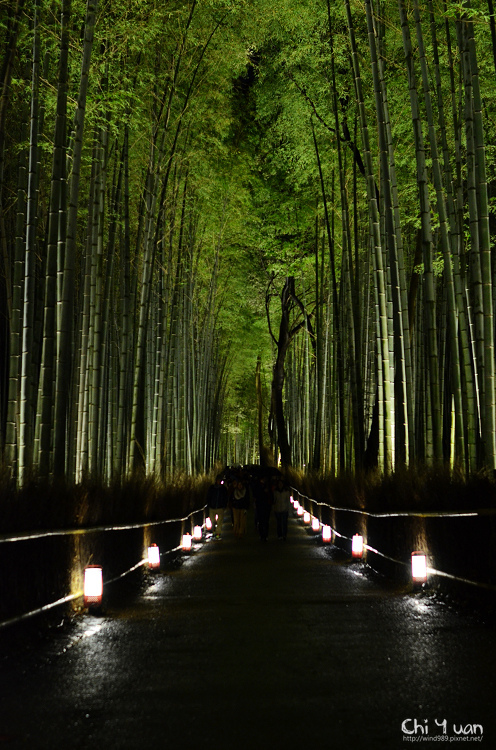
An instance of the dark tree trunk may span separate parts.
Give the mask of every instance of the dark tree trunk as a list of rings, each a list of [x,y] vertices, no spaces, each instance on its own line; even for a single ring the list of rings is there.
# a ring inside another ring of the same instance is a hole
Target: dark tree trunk
[[[263,408],[262,393],[261,370],[261,355],[258,355],[256,369],[255,379],[257,399],[258,444],[259,448],[260,463],[264,465],[265,453],[263,441]]]
[[[313,336],[309,318],[304,309],[303,303],[299,300],[295,293],[294,277],[287,277],[281,295],[281,316],[278,339],[272,336],[277,348],[277,355],[273,370],[271,390],[271,406],[269,422],[269,434],[273,437],[275,423],[277,442],[281,456],[281,464],[285,467],[291,466],[291,448],[288,437],[284,413],[283,394],[285,375],[284,367],[287,350],[293,338],[303,326],[307,325]],[[291,327],[291,312],[297,306],[303,314],[303,320]]]

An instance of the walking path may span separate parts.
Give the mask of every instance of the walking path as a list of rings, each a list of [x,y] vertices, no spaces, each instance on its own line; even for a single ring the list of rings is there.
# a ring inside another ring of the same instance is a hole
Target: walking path
[[[490,750],[496,746],[494,707],[496,664],[494,629],[444,607],[427,594],[415,595],[376,581],[362,566],[351,563],[319,543],[297,522],[291,519],[287,543],[276,540],[273,527],[267,544],[259,542],[250,514],[247,538],[236,540],[226,520],[223,541],[210,541],[176,568],[149,575],[140,596],[123,602],[110,600],[103,618],[84,616],[69,634],[62,634],[34,654],[12,657],[1,665],[0,748],[56,749],[98,746],[114,749],[258,750],[345,747],[349,749],[398,750],[417,737],[424,747],[439,747],[440,741],[457,745],[461,738],[454,730],[462,726],[482,735],[482,745]]]

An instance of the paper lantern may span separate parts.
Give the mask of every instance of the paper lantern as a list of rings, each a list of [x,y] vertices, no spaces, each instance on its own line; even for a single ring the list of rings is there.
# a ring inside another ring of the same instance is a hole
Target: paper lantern
[[[297,512],[298,517],[303,517],[304,515],[304,508],[300,505],[298,505]]]
[[[415,583],[425,583],[427,579],[427,561],[425,553],[420,551],[412,552],[411,558],[412,580]]]
[[[325,543],[330,543],[332,540],[332,531],[330,526],[328,525],[323,525],[322,530],[322,541]]]
[[[194,528],[193,537],[195,541],[201,541],[202,539],[203,532],[202,531],[202,526],[198,525],[197,524]]]
[[[354,534],[352,541],[352,557],[358,559],[362,558],[363,554],[363,536],[358,534]]]
[[[156,544],[152,544],[152,545],[148,547],[148,569],[155,569],[160,567],[160,554],[158,546]]]
[[[320,529],[320,522],[318,518],[314,517],[313,516],[312,523],[312,529],[314,532],[318,532]]]
[[[103,580],[102,567],[95,565],[90,565],[85,568],[84,573],[84,587],[83,591],[85,607],[100,606],[102,602],[103,592]]]
[[[205,520],[205,523],[206,529],[210,531],[212,528],[212,522],[210,517],[208,515]]]
[[[192,537],[190,533],[184,533],[182,539],[182,547],[183,551],[190,551],[192,546]]]
[[[307,511],[305,511],[303,517],[304,523],[306,524],[310,524],[311,518],[311,516],[309,512]]]

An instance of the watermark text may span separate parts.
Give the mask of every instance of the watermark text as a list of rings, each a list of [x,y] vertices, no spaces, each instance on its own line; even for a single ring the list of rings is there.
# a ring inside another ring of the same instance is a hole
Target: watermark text
[[[448,743],[469,742],[482,742],[484,734],[484,730],[482,725],[478,723],[449,723],[447,719],[426,719],[408,718],[403,721],[401,725],[401,730],[404,742],[444,742]]]

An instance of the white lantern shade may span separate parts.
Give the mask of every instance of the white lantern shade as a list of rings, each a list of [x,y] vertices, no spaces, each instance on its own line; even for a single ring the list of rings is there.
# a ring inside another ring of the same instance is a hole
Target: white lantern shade
[[[212,528],[212,522],[210,517],[208,515],[205,520],[205,525],[207,530],[211,530]]]
[[[314,517],[313,516],[312,523],[312,529],[314,532],[318,532],[320,529],[320,522],[318,518]]]
[[[300,505],[298,505],[297,512],[298,517],[302,517],[304,514],[304,508]]]
[[[194,526],[194,531],[193,536],[195,541],[201,541],[202,537],[202,526],[198,525]]]
[[[330,526],[328,525],[323,525],[322,530],[322,541],[325,543],[330,543],[332,540],[332,531]]]
[[[310,512],[306,511],[304,513],[303,519],[305,524],[310,524],[311,518]]]
[[[363,554],[363,536],[358,534],[354,534],[352,541],[352,558],[362,558]]]
[[[422,583],[426,582],[427,578],[427,561],[425,553],[418,551],[412,553],[411,558],[412,578],[413,582],[418,583]]]
[[[85,568],[84,575],[84,588],[83,592],[84,596],[84,606],[86,607],[94,605],[97,606],[101,605],[103,593],[103,578],[102,569],[100,566],[92,565]]]
[[[182,539],[182,547],[183,551],[187,551],[191,550],[192,544],[192,538],[191,534],[188,533],[184,533]]]
[[[293,504],[294,506],[295,501],[292,495],[291,494],[290,499],[291,504]]]
[[[148,565],[149,569],[155,569],[160,567],[160,553],[159,548],[156,544],[152,544],[152,545],[148,547]]]

